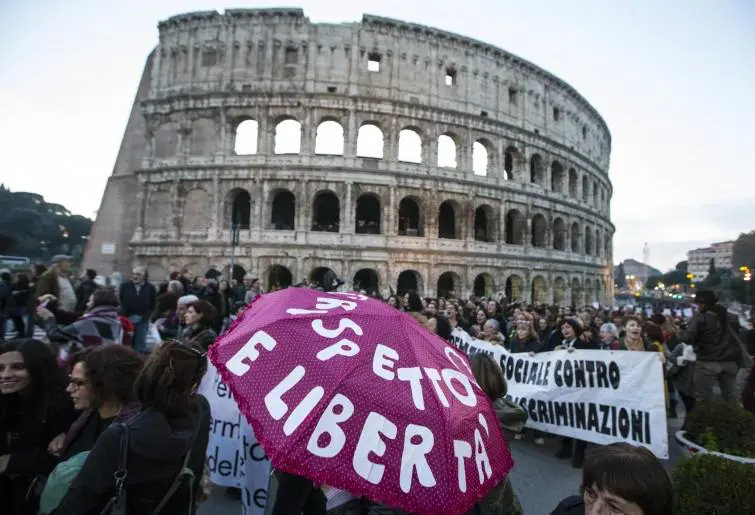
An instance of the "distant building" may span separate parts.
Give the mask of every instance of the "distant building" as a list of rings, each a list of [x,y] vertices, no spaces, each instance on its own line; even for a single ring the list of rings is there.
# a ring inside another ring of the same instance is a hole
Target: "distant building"
[[[698,282],[702,281],[707,277],[710,266],[710,260],[713,259],[715,268],[720,269],[730,269],[732,266],[732,258],[734,245],[734,241],[726,241],[712,244],[710,247],[700,248],[691,250],[687,253],[688,261],[688,273],[693,275],[692,282]]]
[[[651,266],[634,259],[627,259],[622,262],[624,270],[626,276],[633,276],[639,278],[648,278],[657,275],[662,275],[661,271]]]

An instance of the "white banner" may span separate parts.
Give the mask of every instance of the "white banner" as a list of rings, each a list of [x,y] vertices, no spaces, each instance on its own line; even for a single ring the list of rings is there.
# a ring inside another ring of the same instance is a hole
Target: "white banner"
[[[508,383],[508,397],[526,409],[529,415],[527,427],[600,444],[607,444],[621,441],[646,447],[661,459],[668,459],[668,439],[663,369],[658,352],[644,352],[584,350],[544,352],[530,357],[527,353],[510,353],[502,346],[475,339],[462,330],[456,329],[452,336],[454,344],[470,356],[480,352],[490,355],[502,368]]]
[[[247,515],[260,515],[264,513],[270,469],[270,462],[254,436],[252,429],[240,412],[228,389],[222,382],[216,368],[208,362],[208,370],[197,392],[206,397],[211,406],[212,416],[207,454],[207,462],[213,484],[223,487],[237,487],[242,489],[242,514]]]

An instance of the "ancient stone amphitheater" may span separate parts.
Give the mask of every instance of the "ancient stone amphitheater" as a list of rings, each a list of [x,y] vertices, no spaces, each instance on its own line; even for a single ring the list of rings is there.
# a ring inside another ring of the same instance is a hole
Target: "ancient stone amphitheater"
[[[608,175],[611,140],[607,125],[595,109],[567,83],[519,57],[476,40],[416,24],[367,15],[358,23],[314,24],[298,8],[186,13],[159,23],[159,44],[148,58],[117,160],[100,207],[85,262],[102,272],[127,271],[134,263],[148,266],[151,276],[161,280],[169,270],[186,267],[199,274],[211,267],[227,270],[235,254],[234,274],[252,273],[269,289],[306,280],[322,281],[329,269],[353,287],[383,292],[416,289],[428,296],[506,293],[511,299],[581,305],[610,298],[613,225],[610,221],[611,184]],[[238,232],[238,245],[232,245],[232,232]]]

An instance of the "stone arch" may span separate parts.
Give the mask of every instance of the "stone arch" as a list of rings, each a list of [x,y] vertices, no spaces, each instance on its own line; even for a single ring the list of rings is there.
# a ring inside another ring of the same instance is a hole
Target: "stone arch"
[[[579,225],[576,221],[571,224],[570,235],[571,247],[571,251],[575,253],[580,252],[580,248],[581,238]]]
[[[484,204],[477,207],[474,214],[474,238],[476,241],[487,242],[492,242],[496,241],[495,232],[495,211],[490,205]]]
[[[396,291],[398,295],[403,295],[411,291],[414,291],[421,294],[423,291],[422,275],[415,270],[404,270],[397,276],[397,284]]]
[[[335,232],[340,232],[340,202],[336,194],[328,190],[324,190],[317,193],[314,198],[312,206],[312,231]]]
[[[184,207],[182,221],[184,230],[189,231],[206,231],[209,227],[211,219],[211,209],[210,198],[207,192],[201,188],[195,188],[188,191],[184,197],[183,201]]]
[[[551,164],[551,187],[552,191],[559,193],[563,193],[564,189],[564,171],[563,167],[560,162],[554,160]]]
[[[356,222],[355,233],[360,234],[381,234],[381,206],[379,198],[375,195],[370,193],[359,196],[356,202],[355,213],[355,220]]]
[[[457,273],[449,271],[440,274],[437,281],[436,293],[438,298],[447,298],[458,297],[459,292],[461,285],[461,279]]]
[[[573,278],[571,285],[571,303],[573,306],[578,308],[583,306],[582,294],[582,290],[580,282],[578,278]]]
[[[530,182],[539,186],[543,186],[545,181],[545,175],[543,167],[543,162],[542,157],[536,153],[531,156],[530,161]]]
[[[517,163],[519,159],[519,152],[517,148],[512,146],[508,146],[504,153],[504,178],[507,180],[514,180],[516,176],[516,171]]]
[[[190,155],[203,155],[208,156],[213,154],[217,149],[217,125],[214,120],[207,118],[200,118],[193,121],[191,129],[189,151]]]
[[[399,220],[398,234],[404,236],[424,236],[424,219],[421,200],[415,197],[407,196],[402,199],[399,204]]]
[[[359,127],[357,138],[357,156],[367,158],[382,159],[384,155],[384,135],[382,130],[378,124],[374,122],[367,122]]]
[[[328,289],[333,286],[333,281],[338,278],[337,274],[331,269],[327,267],[315,267],[310,272],[308,276],[309,281],[322,288]]]
[[[587,175],[586,174],[582,176],[582,198],[583,202],[587,203],[589,198],[589,183]]]
[[[273,199],[271,205],[270,223],[273,230],[295,230],[296,222],[296,200],[294,195],[289,189],[280,189],[273,192]]]
[[[380,289],[379,273],[375,270],[370,268],[364,268],[357,271],[354,276],[352,282],[354,291],[365,291],[369,294],[379,293]]]
[[[171,194],[166,191],[161,191],[157,190],[149,193],[145,219],[145,228],[153,230],[166,228],[173,225],[172,214],[173,208]]]
[[[168,122],[159,126],[155,132],[154,137],[154,158],[164,158],[176,156],[178,141],[178,134],[174,123]]]
[[[564,306],[566,299],[566,282],[562,277],[558,277],[554,280],[553,289],[554,304],[558,306]]]
[[[592,281],[588,278],[589,279],[585,279],[584,286],[584,305],[587,306],[591,304],[594,300],[594,293]]]
[[[249,229],[251,216],[251,195],[246,189],[240,188],[234,188],[227,193],[226,200],[226,214],[225,218],[226,224],[226,229],[229,225],[240,229]]]
[[[584,242],[584,255],[592,255],[594,250],[593,245],[593,240],[592,229],[588,226],[585,227]]]
[[[145,267],[148,275],[147,279],[155,283],[161,282],[168,279],[168,271],[166,267],[161,263],[157,262],[148,263]]]
[[[531,302],[534,304],[548,304],[548,287],[545,278],[539,275],[533,276],[531,287]]]
[[[277,123],[275,127],[274,146],[274,154],[299,154],[301,151],[302,125],[298,120],[291,118],[284,118]]]
[[[279,289],[284,289],[291,286],[293,283],[293,275],[287,267],[280,265],[273,265],[268,269],[266,280],[266,291],[275,291]]]
[[[542,248],[546,246],[547,242],[547,221],[544,215],[537,213],[532,217],[531,228],[531,245],[534,247]]]
[[[510,302],[514,302],[521,299],[523,292],[524,281],[523,281],[522,277],[516,274],[513,274],[508,277],[506,281],[504,290],[506,297]]]
[[[611,259],[611,240],[612,242],[611,236],[607,234],[605,237],[604,242],[604,256],[609,262]]]
[[[553,224],[553,246],[554,250],[562,251],[566,250],[566,228],[564,220],[560,217],[555,217]]]
[[[234,154],[239,155],[253,155],[258,153],[258,138],[259,132],[258,121],[251,119],[248,119],[241,121],[234,131]]]
[[[462,237],[460,219],[461,208],[458,203],[452,200],[446,200],[439,205],[438,216],[438,238],[449,239],[459,239]]]
[[[491,169],[492,159],[492,151],[493,147],[491,143],[485,139],[477,139],[472,146],[472,166],[474,175],[481,176],[488,176]]]
[[[598,185],[597,181],[593,181],[592,196],[592,200],[593,206],[599,206],[599,200],[598,202],[599,196]]]
[[[511,209],[506,213],[505,222],[505,243],[516,245],[524,245],[524,236],[526,228],[526,220],[523,213],[517,209]]]
[[[596,228],[594,237],[595,239],[595,256],[597,257],[601,257],[603,247],[601,241],[601,234],[600,230]]]
[[[568,174],[568,190],[569,196],[573,199],[578,199],[578,174],[574,168],[570,168]]]
[[[403,128],[399,133],[398,144],[398,160],[403,162],[416,163],[422,163],[422,139],[418,130],[411,127]]]
[[[315,143],[315,154],[322,155],[343,155],[345,142],[344,137],[344,128],[339,122],[333,119],[324,119],[318,126],[316,130]]]
[[[438,150],[437,155],[437,166],[443,168],[457,168],[459,157],[458,153],[459,147],[459,140],[458,136],[451,132],[447,132],[439,136],[437,143]]]
[[[495,285],[493,277],[490,273],[485,272],[477,275],[474,280],[473,285],[473,294],[478,297],[484,297],[491,298],[495,291]]]

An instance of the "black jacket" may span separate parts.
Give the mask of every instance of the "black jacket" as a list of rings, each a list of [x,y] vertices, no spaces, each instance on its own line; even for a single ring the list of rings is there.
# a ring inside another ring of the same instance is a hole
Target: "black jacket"
[[[138,294],[134,283],[130,281],[121,285],[120,290],[120,305],[121,313],[127,317],[134,315],[138,315],[149,319],[157,307],[157,294],[156,290],[152,284],[146,281],[142,284]]]
[[[97,288],[97,284],[93,280],[87,279],[80,284],[76,290],[77,301],[76,312],[83,313],[86,309],[86,305],[90,297],[95,291]]]
[[[690,322],[686,331],[680,336],[680,340],[693,346],[696,354],[698,361],[706,361],[717,362],[736,361],[741,358],[741,350],[738,343],[732,338],[729,328],[722,325],[718,314],[711,310],[706,310],[695,315]]]
[[[551,514],[552,515],[585,515],[585,505],[582,496],[575,495],[563,499]]]
[[[210,409],[207,399],[197,395],[192,416],[169,419],[159,412],[147,409],[128,421],[130,442],[125,486],[128,500],[128,514],[141,515],[152,513],[173,482],[180,470],[187,452],[191,452],[189,466],[195,474],[194,495],[198,492],[204,467],[210,427]],[[114,474],[117,469],[122,428],[115,423],[103,432],[56,511],[56,515],[99,515],[115,491]],[[177,490],[162,512],[166,514],[185,514],[188,510],[190,500],[188,489],[184,486]]]

